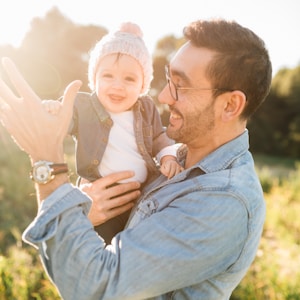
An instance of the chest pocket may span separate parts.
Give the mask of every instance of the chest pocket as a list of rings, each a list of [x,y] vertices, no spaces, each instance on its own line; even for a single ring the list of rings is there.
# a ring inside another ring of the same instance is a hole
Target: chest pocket
[[[142,201],[138,206],[134,214],[127,227],[130,228],[134,227],[138,224],[143,220],[149,217],[157,211],[158,206],[158,202],[154,199],[147,199],[149,200]]]
[[[138,214],[140,214],[142,218],[148,217],[154,213],[155,213],[158,207],[158,203],[156,199],[148,199],[146,200],[141,202],[138,206],[137,210]]]

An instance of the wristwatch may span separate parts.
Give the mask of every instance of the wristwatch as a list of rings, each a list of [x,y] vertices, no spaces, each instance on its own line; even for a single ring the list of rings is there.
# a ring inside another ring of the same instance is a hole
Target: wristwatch
[[[57,164],[52,162],[46,161],[38,161],[33,164],[32,169],[30,173],[30,178],[36,183],[41,184],[45,184],[49,182],[55,178],[55,175],[68,172],[68,165],[65,163],[59,163]]]

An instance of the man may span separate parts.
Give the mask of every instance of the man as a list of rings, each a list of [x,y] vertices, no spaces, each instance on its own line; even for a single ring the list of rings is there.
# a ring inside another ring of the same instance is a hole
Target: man
[[[8,59],[4,59],[3,64],[22,98],[15,97],[4,83],[0,81],[0,97],[6,101],[2,105],[0,115],[3,124],[23,150],[29,154],[33,165],[33,173],[40,206],[37,217],[27,229],[22,238],[38,247],[46,270],[64,299],[228,299],[245,274],[255,256],[261,235],[265,216],[265,207],[262,190],[255,172],[253,160],[248,148],[247,120],[263,101],[269,92],[272,72],[268,53],[263,42],[251,31],[234,22],[222,20],[193,22],[183,30],[187,41],[179,50],[166,68],[167,85],[159,96],[160,102],[168,105],[170,109],[170,121],[166,131],[169,137],[184,144],[178,152],[178,159],[185,170],[168,181],[163,175],[147,186],[134,209],[126,229],[114,238],[111,246],[106,247],[93,230],[93,226],[87,217],[90,207],[90,199],[79,190],[68,183],[67,168],[63,163],[63,141],[71,115],[72,103],[81,83],[77,81],[67,87],[64,97],[63,108],[58,116],[48,115],[41,107],[40,101]],[[103,210],[98,208],[97,204],[121,193],[139,188],[138,183],[132,182],[106,189],[105,187],[125,177],[130,177],[130,171],[110,175],[88,186],[85,190],[93,199],[93,206],[89,216],[93,224],[101,221]],[[115,208],[133,199],[139,192],[132,192],[114,199]],[[55,174],[48,180],[47,164],[38,162],[46,160],[55,163]]]

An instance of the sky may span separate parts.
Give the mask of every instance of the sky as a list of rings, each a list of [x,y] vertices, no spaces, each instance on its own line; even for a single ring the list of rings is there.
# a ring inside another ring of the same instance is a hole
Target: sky
[[[269,51],[273,67],[273,76],[282,67],[293,68],[300,64],[300,0],[205,0],[184,0],[180,1],[174,0],[105,0],[86,0],[82,1],[70,0],[9,0],[0,2],[0,45],[8,44],[18,47],[24,36],[29,30],[32,19],[36,17],[43,18],[49,10],[55,7],[64,15],[75,23],[85,25],[92,24],[102,26],[110,30],[118,26],[121,22],[128,21],[136,22],[143,29],[145,42],[152,53],[156,43],[159,39],[171,34],[181,38],[183,27],[194,20],[200,19],[223,18],[236,21],[252,30],[264,40]]]

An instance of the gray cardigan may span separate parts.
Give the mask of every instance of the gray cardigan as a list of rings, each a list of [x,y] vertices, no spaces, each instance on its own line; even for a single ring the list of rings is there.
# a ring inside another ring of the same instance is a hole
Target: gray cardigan
[[[73,137],[76,143],[76,167],[78,175],[91,181],[101,177],[98,171],[98,167],[102,159],[108,140],[110,130],[113,125],[113,122],[109,115],[98,99],[95,93],[86,93],[80,92],[76,97],[74,107],[73,119],[70,127],[69,132]],[[149,174],[155,175],[159,173],[157,166],[153,159],[158,152],[165,147],[174,144],[174,141],[168,138],[164,131],[159,113],[151,97],[144,96],[139,98],[133,107],[134,117],[134,130],[137,144],[139,151],[146,163]]]

